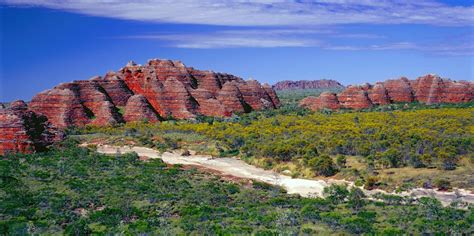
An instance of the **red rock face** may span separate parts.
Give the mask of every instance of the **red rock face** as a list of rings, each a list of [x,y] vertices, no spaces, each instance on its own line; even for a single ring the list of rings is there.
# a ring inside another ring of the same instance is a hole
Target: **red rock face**
[[[414,83],[415,85],[415,93],[416,99],[421,102],[428,104],[439,103],[455,103],[468,102],[474,100],[474,92],[473,83],[468,82],[464,81],[457,82],[442,78],[436,75],[429,74],[418,78]]]
[[[160,103],[164,105],[166,112],[165,114],[161,114],[165,117],[172,116],[178,119],[186,119],[193,118],[199,109],[199,105],[195,98],[191,96],[190,92],[189,92],[184,83],[172,77],[163,82],[163,91],[158,98]]]
[[[384,83],[378,83],[368,90],[368,94],[369,98],[374,105],[385,105],[390,103],[390,99],[388,95],[388,93],[383,84]]]
[[[65,128],[71,126],[82,126],[89,123],[90,121],[85,108],[81,103],[79,95],[79,87],[73,87],[70,89],[66,89],[56,88],[42,92],[34,96],[29,105],[30,109],[35,112],[46,116],[51,123],[60,128]]]
[[[79,93],[81,102],[83,105],[85,107],[93,113],[91,119],[91,124],[100,126],[105,125],[109,125],[118,123],[122,121],[122,118],[118,112],[117,108],[114,105],[111,98],[108,95],[104,88],[96,81],[77,81],[73,82],[79,87]]]
[[[271,99],[273,104],[274,104],[275,108],[277,108],[281,106],[281,103],[275,91],[270,85],[264,83],[263,88],[267,94],[268,94]]]
[[[308,96],[301,100],[300,99],[299,106],[301,107],[309,109],[314,111],[323,109],[329,107],[326,107],[322,106],[320,101],[319,98],[321,97]]]
[[[124,81],[114,72],[109,72],[103,77],[97,77],[92,80],[98,81],[98,83],[106,92],[115,106],[125,106],[128,100],[134,93],[129,89]]]
[[[414,101],[413,90],[408,79],[404,77],[401,78],[397,80],[388,80],[383,83],[383,84],[387,91],[388,97],[390,98],[391,102],[412,102]]]
[[[249,112],[251,109],[250,105],[247,104],[244,100],[242,94],[239,89],[238,87],[238,83],[236,82],[228,82],[224,84],[222,88],[218,93],[216,97],[218,101],[226,107],[227,112],[230,113],[233,111],[238,113]]]
[[[340,106],[336,93],[327,92],[323,92],[319,97],[316,97],[310,96],[306,98],[301,100],[299,104],[302,107],[309,108],[307,109],[313,110],[330,109],[335,110],[341,108],[341,104]]]
[[[218,117],[229,116],[230,114],[231,113],[227,113],[227,110],[224,104],[223,104],[212,95],[208,90],[199,88],[195,90],[191,90],[192,95],[197,102],[199,106],[199,108],[198,113],[199,113],[206,116],[214,116]]]
[[[415,96],[417,101],[428,104],[438,103],[442,102],[442,99],[446,89],[443,79],[438,76],[432,74],[421,77],[418,78],[416,83]]]
[[[361,109],[368,108],[372,107],[372,104],[368,96],[367,90],[366,92],[363,87],[357,86],[349,86],[348,88],[338,95],[338,99],[340,104],[342,108]]]
[[[179,61],[161,60],[153,59],[143,66],[130,62],[123,68],[117,72],[109,72],[103,77],[96,77],[90,80],[65,83],[35,96],[31,103],[31,109],[48,117],[51,122],[58,127],[81,126],[88,124],[101,125],[109,125],[124,121],[116,107],[130,111],[125,121],[144,118],[137,115],[138,110],[146,111],[144,117],[148,117],[150,112],[143,103],[143,99],[151,105],[151,109],[165,119],[171,117],[179,119],[188,119],[200,114],[208,116],[229,116],[236,112],[245,112],[278,107],[280,103],[276,94],[269,86],[265,87],[256,81],[247,81],[232,75],[207,71],[202,71],[187,67]],[[129,105],[128,100],[135,95],[142,95],[144,98],[134,98]],[[131,109],[134,103],[139,106],[136,110]]]
[[[45,116],[38,115],[28,109],[27,105],[22,101],[14,101],[9,108],[4,108],[0,109],[0,155],[4,155],[8,153],[15,153],[17,152],[30,153],[36,150],[43,150],[54,141],[57,141],[63,138],[63,134],[51,125],[47,120]]]
[[[466,81],[457,82],[447,81],[445,83],[446,87],[445,92],[442,99],[442,102],[449,103],[457,103],[468,102],[474,100],[474,83],[470,83]]]
[[[216,96],[218,91],[222,88],[222,85],[223,81],[221,81],[216,73],[209,71],[202,71],[196,70],[193,68],[189,68],[188,70],[192,77],[196,79],[196,83],[198,84],[199,88],[203,89],[210,93],[214,96]]]
[[[309,89],[322,89],[320,88],[329,89],[342,89],[345,87],[338,82],[333,80],[306,80],[292,81],[286,80],[288,81],[281,81],[273,85],[273,89],[278,90],[288,90]]]
[[[238,86],[239,89],[245,102],[250,105],[250,106],[253,110],[257,110],[275,108],[275,104],[273,102],[271,97],[270,96],[260,84],[255,80],[250,80],[245,83],[239,83]]]
[[[337,96],[336,99],[341,107],[356,109],[367,108],[373,105],[382,105],[389,104],[393,102],[411,102],[416,101],[427,104],[440,103],[456,103],[469,102],[474,100],[474,83],[465,81],[456,82],[448,79],[443,79],[435,75],[428,75],[417,78],[419,79],[411,81],[403,77],[397,80],[389,80],[385,82],[377,82],[374,86],[367,84],[360,86],[351,86]],[[329,95],[323,93],[319,98],[309,97],[300,101],[300,106],[308,108],[312,110],[318,110],[324,108],[334,109],[336,103],[333,96],[328,103]]]
[[[143,95],[132,95],[128,100],[125,108],[124,119],[127,122],[147,121],[151,122],[155,122],[159,121],[159,116],[152,107]]]

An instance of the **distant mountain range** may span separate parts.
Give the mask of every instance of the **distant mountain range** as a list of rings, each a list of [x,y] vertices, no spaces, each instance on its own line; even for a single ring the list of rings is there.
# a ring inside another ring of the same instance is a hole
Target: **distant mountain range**
[[[281,81],[277,83],[272,86],[274,90],[290,90],[311,89],[341,89],[346,87],[337,81],[333,80],[329,80],[323,79],[321,80],[303,80],[293,81],[289,80]]]

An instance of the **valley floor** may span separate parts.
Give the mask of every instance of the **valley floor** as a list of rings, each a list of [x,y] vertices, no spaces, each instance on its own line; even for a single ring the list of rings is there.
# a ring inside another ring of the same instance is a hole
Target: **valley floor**
[[[152,158],[159,158],[168,164],[178,164],[195,166],[216,171],[222,175],[228,175],[245,179],[251,179],[274,185],[281,186],[286,190],[288,194],[298,194],[304,197],[322,197],[324,188],[333,184],[345,184],[353,187],[354,183],[349,181],[329,179],[322,180],[295,178],[269,170],[265,170],[248,164],[241,160],[234,158],[214,158],[209,155],[196,155],[184,156],[177,151],[160,153],[159,151],[147,147],[129,146],[120,146],[102,145],[98,144],[97,149],[98,153],[111,154],[135,152],[141,157]],[[371,196],[378,193],[389,194],[393,194],[401,196],[408,196],[416,198],[425,197],[434,197],[446,206],[455,201],[460,201],[468,203],[474,203],[474,194],[468,191],[461,189],[457,189],[452,192],[439,191],[431,189],[416,188],[399,193],[391,193],[381,190],[364,190],[365,194]]]

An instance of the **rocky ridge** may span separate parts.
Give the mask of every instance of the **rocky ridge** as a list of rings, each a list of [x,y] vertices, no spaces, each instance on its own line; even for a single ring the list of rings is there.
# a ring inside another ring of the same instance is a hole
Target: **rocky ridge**
[[[433,74],[429,74],[420,77],[415,80],[409,80],[405,77],[400,78],[383,82],[378,82],[374,85],[368,84],[347,87],[345,90],[338,94],[326,92],[317,97],[308,97],[300,101],[299,105],[313,110],[346,108],[353,109],[363,109],[378,105],[383,105],[403,102],[407,103],[414,102],[418,102],[427,104],[444,103],[460,103],[474,101],[474,83],[465,81],[454,81],[442,78]]]
[[[116,72],[109,72],[103,76],[97,76],[87,80],[79,80],[60,84],[51,89],[39,93],[33,97],[29,105],[21,101],[12,103],[9,108],[0,107],[0,154],[8,152],[30,152],[41,149],[61,135],[52,135],[48,133],[54,129],[75,126],[95,125],[100,126],[118,124],[116,123],[142,121],[157,122],[164,119],[190,119],[200,115],[222,117],[228,117],[235,113],[249,112],[253,110],[272,109],[279,107],[280,103],[275,91],[269,85],[262,85],[254,80],[246,81],[236,76],[229,74],[198,70],[191,67],[187,67],[180,61],[153,59],[148,61],[144,66],[131,62]]]
[[[229,74],[197,70],[191,67],[187,67],[180,61],[154,59],[141,66],[131,61],[117,72],[109,72],[103,77],[98,76],[88,80],[75,81],[58,85],[52,89],[37,94],[30,103],[31,110],[44,115],[57,127],[82,126],[87,124],[100,125],[112,125],[117,123],[147,120],[152,122],[167,118],[184,119],[194,118],[199,115],[224,117],[230,116],[234,113],[247,112],[251,110],[272,109],[277,108],[280,104],[275,92],[269,86],[263,86],[255,80],[246,81],[238,77]]]
[[[346,87],[334,80],[328,80],[324,79],[322,80],[303,80],[293,81],[287,80],[278,82],[272,86],[274,90],[288,90],[309,89],[318,89],[322,88],[327,89],[342,89]]]

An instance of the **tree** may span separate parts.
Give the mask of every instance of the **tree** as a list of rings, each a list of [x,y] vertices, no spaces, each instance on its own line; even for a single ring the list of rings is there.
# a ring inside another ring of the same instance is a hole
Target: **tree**
[[[436,179],[435,182],[435,186],[440,190],[445,191],[449,190],[451,186],[450,187],[450,182],[448,180],[444,179]]]
[[[444,170],[452,170],[456,169],[456,165],[457,159],[455,155],[455,153],[443,150],[437,153],[438,158],[441,162],[441,168]]]
[[[364,188],[370,190],[374,188],[378,181],[378,178],[375,176],[367,176],[365,179],[365,184]]]
[[[322,156],[314,158],[309,161],[309,164],[313,170],[314,171],[319,175],[327,176],[331,176],[337,173],[337,169],[331,157],[330,157],[326,155],[322,155]]]
[[[396,168],[400,166],[401,162],[401,156],[400,152],[396,149],[395,148],[391,148],[381,154],[381,160],[383,164],[385,167]]]
[[[342,155],[338,155],[336,159],[336,162],[339,167],[340,169],[341,167],[341,169],[346,167],[346,163],[347,161],[346,156]]]
[[[332,203],[337,204],[344,202],[347,197],[349,193],[349,192],[346,185],[340,185],[334,184],[327,187],[325,187],[323,191],[323,193]]]
[[[360,189],[356,187],[355,187],[351,189],[348,196],[348,203],[349,207],[353,209],[356,213],[357,212],[365,205],[365,201],[364,200],[365,196],[364,192]]]

